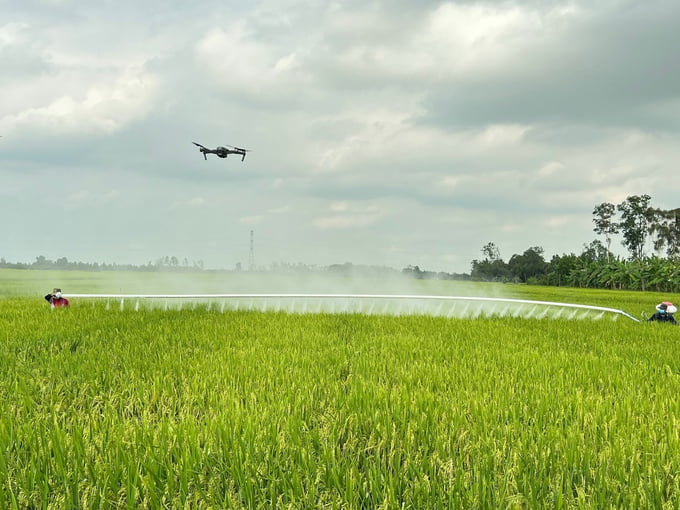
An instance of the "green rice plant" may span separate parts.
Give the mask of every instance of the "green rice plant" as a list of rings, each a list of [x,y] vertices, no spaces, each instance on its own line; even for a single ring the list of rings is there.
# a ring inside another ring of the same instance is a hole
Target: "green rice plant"
[[[0,300],[0,508],[680,508],[680,426],[678,328],[648,323],[505,318],[453,319],[415,315],[396,317],[354,314],[295,314],[224,310],[204,305],[179,310],[106,308],[105,303],[81,301],[64,310],[50,310],[40,296]],[[639,293],[586,293],[582,302],[618,307],[615,296],[632,305],[636,296],[652,308],[658,297]],[[553,295],[548,300],[571,299],[575,296]]]

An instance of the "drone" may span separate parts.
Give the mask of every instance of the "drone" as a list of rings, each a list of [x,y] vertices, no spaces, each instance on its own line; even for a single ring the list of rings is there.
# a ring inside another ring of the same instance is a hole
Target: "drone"
[[[207,159],[207,154],[214,154],[221,158],[226,158],[230,154],[240,155],[243,158],[240,160],[244,161],[246,153],[250,151],[249,149],[245,149],[229,145],[226,147],[220,146],[214,149],[210,149],[203,146],[195,142],[191,142],[195,145],[199,147],[200,152],[204,155],[204,159],[208,160]]]

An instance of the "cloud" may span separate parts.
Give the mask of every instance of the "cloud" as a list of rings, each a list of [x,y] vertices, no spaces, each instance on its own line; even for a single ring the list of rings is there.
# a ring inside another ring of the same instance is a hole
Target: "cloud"
[[[131,70],[116,77],[113,83],[100,83],[82,91],[82,95],[78,98],[68,95],[56,97],[44,106],[31,107],[0,119],[0,125],[5,129],[16,129],[20,130],[41,129],[61,134],[65,131],[80,132],[96,131],[110,133],[121,129],[124,125],[145,115],[153,106],[152,96],[156,85],[153,76]]]
[[[175,202],[171,206],[172,210],[173,209],[200,208],[206,206],[206,200],[202,197],[198,196]]]
[[[314,226],[323,229],[338,229],[359,228],[374,224],[385,214],[377,205],[365,205],[357,203],[351,204],[348,202],[333,202],[327,206],[327,212],[316,218],[313,222]]]
[[[2,73],[3,100],[0,104],[0,128],[4,132],[46,132],[54,134],[94,132],[110,133],[135,120],[141,118],[154,107],[154,97],[158,84],[157,78],[144,69],[144,57],[95,52],[100,42],[75,41],[69,30],[56,24],[47,27],[41,20],[31,19],[31,22],[11,22],[0,27],[0,64],[10,72]]]
[[[6,260],[32,260],[51,238],[73,252],[54,255],[86,260],[133,256],[122,246],[133,246],[142,264],[167,254],[205,260],[209,266],[231,267],[247,253],[249,230],[257,230],[258,264],[283,260],[323,264],[349,261],[402,266],[417,264],[424,269],[466,271],[482,245],[493,240],[505,254],[522,253],[528,246],[543,245],[547,254],[577,250],[592,238],[591,211],[601,201],[618,202],[633,194],[650,193],[657,207],[677,207],[671,181],[679,157],[680,69],[675,49],[680,6],[674,0],[588,2],[584,0],[513,0],[301,2],[297,0],[243,2],[227,6],[218,0],[96,3],[29,0],[0,7],[0,176],[4,180],[0,213],[23,220],[7,227]],[[254,149],[242,164],[238,159],[202,158],[192,141],[211,146],[231,144]],[[54,226],[44,219],[45,206],[57,199],[70,224]]]
[[[675,31],[673,20],[680,19],[680,5],[665,1],[656,1],[641,6],[620,2],[611,2],[597,6],[581,3],[570,9],[539,8],[506,4],[492,9],[491,26],[485,38],[471,39],[472,51],[463,52],[474,61],[467,73],[450,72],[441,85],[431,88],[424,104],[427,112],[421,120],[451,127],[472,124],[518,122],[524,124],[549,123],[606,124],[628,127],[642,124],[661,128],[665,125],[651,110],[655,104],[676,98],[680,77],[673,69],[677,60],[671,49]],[[480,10],[480,7],[456,7],[446,4],[441,9],[450,13],[452,19],[460,19],[454,13],[461,9]],[[454,62],[445,69],[456,70]]]
[[[24,23],[11,22],[0,26],[0,49],[4,50],[6,47],[10,47],[15,45],[21,41],[21,33],[29,26]]]
[[[196,57],[200,72],[208,74],[220,89],[246,97],[252,101],[278,102],[287,101],[287,97],[295,98],[305,80],[295,51],[264,44],[254,39],[243,22],[238,22],[225,28],[214,28],[196,43]]]

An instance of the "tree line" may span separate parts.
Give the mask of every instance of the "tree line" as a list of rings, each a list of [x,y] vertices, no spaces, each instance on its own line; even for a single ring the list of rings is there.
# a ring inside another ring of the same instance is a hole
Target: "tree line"
[[[472,261],[471,280],[517,282],[548,285],[674,292],[680,291],[680,209],[666,210],[652,207],[650,195],[631,195],[619,204],[605,202],[593,207],[594,232],[605,240],[596,239],[583,247],[582,252],[553,256],[549,262],[544,259],[543,250],[540,246],[530,247],[520,255],[516,253],[506,262],[501,258],[499,248],[493,243],[487,243],[482,249],[483,259]],[[628,258],[616,256],[611,251],[612,238],[621,234],[621,244],[628,250]],[[654,253],[650,255],[645,251],[651,244]]]
[[[249,272],[288,274],[327,274],[355,278],[383,278],[399,276],[417,279],[462,280],[470,280],[470,274],[464,274],[427,271],[411,265],[399,270],[387,266],[359,265],[347,262],[342,264],[332,264],[328,266],[319,266],[300,263],[295,264],[285,263],[274,263],[268,268],[257,267],[248,269]],[[176,256],[165,256],[143,265],[70,261],[64,256],[53,261],[40,254],[32,263],[14,262],[8,262],[4,257],[0,258],[0,269],[64,270],[95,271],[128,271],[151,272],[198,272],[202,271],[215,272],[230,271],[226,269],[206,269],[202,260],[195,261],[190,265],[186,258],[181,262]],[[240,263],[236,263],[234,272],[240,272],[244,271]]]
[[[191,266],[186,258],[181,263],[177,257],[173,256],[168,256],[160,258],[153,262],[149,261],[147,265],[141,265],[91,262],[70,261],[65,257],[61,257],[55,260],[49,259],[40,254],[32,263],[14,262],[8,262],[4,257],[0,258],[0,268],[13,269],[63,270],[99,271],[201,271],[205,268],[202,260],[194,261]]]

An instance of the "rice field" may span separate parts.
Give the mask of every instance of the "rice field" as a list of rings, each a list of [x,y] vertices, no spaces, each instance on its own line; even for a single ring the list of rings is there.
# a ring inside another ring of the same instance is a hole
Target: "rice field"
[[[471,319],[412,315],[390,316],[349,313],[291,313],[217,309],[203,304],[179,309],[122,309],[97,301],[82,301],[65,310],[50,310],[39,292],[17,280],[0,308],[0,508],[629,508],[680,508],[680,369],[679,328],[624,320],[606,321],[495,317]],[[578,293],[584,303],[622,308],[637,315],[661,300],[652,294],[591,292]],[[82,283],[71,286],[77,293],[107,286],[77,275]],[[561,300],[560,289],[545,289],[529,297]],[[512,289],[523,298],[542,289]]]

